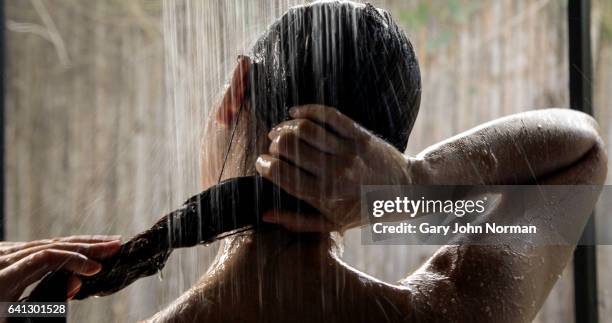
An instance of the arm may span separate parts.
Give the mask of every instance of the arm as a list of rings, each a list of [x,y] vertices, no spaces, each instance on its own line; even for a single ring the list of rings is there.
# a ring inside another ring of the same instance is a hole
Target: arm
[[[531,112],[516,115],[494,121],[427,149],[414,160],[420,168],[421,178],[426,183],[492,184],[537,183],[545,185],[554,184],[560,185],[603,184],[607,170],[607,157],[596,129],[596,123],[586,115],[568,110],[551,109]],[[504,246],[464,246],[443,246],[421,269],[400,283],[417,292],[412,295],[412,305],[420,308],[423,313],[442,313],[434,309],[443,307],[449,310],[443,317],[454,317],[459,321],[489,321],[493,318],[502,322],[529,322],[534,318],[571,256],[574,246],[537,246],[519,250]],[[576,214],[562,211],[572,209],[564,200],[555,201],[558,217],[568,219],[575,223],[576,230],[582,230],[590,214]],[[505,201],[498,213],[503,214],[505,207],[511,207],[512,201]],[[423,288],[423,281],[427,281],[430,288]]]
[[[593,148],[603,149],[599,141],[596,122],[586,114],[566,109],[546,109],[521,113],[494,120],[427,148],[411,161],[413,177],[419,184],[464,184],[468,185],[521,184],[541,183],[542,178],[555,174],[576,163]]]

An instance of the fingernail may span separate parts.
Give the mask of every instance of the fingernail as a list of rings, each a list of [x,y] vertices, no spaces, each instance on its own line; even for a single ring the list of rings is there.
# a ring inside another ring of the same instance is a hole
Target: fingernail
[[[117,240],[116,240],[109,242],[110,246],[108,247],[116,251],[120,250],[122,243],[121,245],[121,241]]]
[[[119,245],[121,244],[121,240],[119,239],[112,239],[110,240],[102,241],[93,243],[95,244],[99,244],[114,245]]]
[[[277,129],[272,129],[268,134],[268,138],[271,140],[273,140],[278,136],[278,132]]]
[[[121,239],[121,235],[110,235],[106,236],[102,236],[101,235],[100,240],[112,241],[119,240]]]
[[[262,157],[263,156],[259,156],[256,161],[256,164],[261,167],[264,168],[269,168],[270,166],[270,162]]]
[[[289,110],[289,112],[290,116],[295,117],[295,115],[297,111],[297,107],[291,107]]]
[[[83,274],[87,276],[91,276],[101,271],[102,267],[102,265],[96,262],[92,261],[88,261],[85,266],[86,267]]]

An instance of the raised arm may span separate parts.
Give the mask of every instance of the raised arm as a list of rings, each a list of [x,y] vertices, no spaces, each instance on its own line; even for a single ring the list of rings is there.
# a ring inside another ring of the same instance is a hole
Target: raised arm
[[[423,171],[423,178],[427,183],[448,184],[502,184],[529,183],[566,185],[603,184],[607,173],[607,157],[593,119],[583,114],[567,110],[551,109],[518,114],[491,122],[427,149],[416,159]],[[438,320],[451,318],[455,321],[476,322],[531,322],[539,310],[570,258],[574,246],[537,246],[520,248],[505,246],[463,246],[444,246],[419,270],[400,283],[415,293],[411,295],[411,305],[420,308],[418,312],[433,315],[421,319]],[[586,223],[589,213],[579,214],[572,212],[572,202],[561,199],[551,203],[557,221],[569,221],[580,232]],[[505,214],[514,201],[506,199],[499,207],[497,214]],[[550,227],[540,226],[538,234],[546,234]],[[443,314],[435,309],[442,307],[448,311]]]
[[[485,184],[540,184],[542,179],[558,173],[581,160],[592,149],[601,151],[602,157],[600,168],[605,169],[605,156],[597,130],[597,123],[588,115],[567,109],[546,109],[526,112],[505,117],[489,122],[429,147],[412,160],[412,171],[417,182],[425,184],[464,184],[468,185]]]

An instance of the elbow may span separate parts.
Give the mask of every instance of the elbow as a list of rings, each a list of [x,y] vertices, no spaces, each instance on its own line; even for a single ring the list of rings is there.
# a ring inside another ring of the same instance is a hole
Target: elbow
[[[581,164],[581,168],[584,176],[583,177],[585,184],[602,185],[606,182],[608,166],[608,157],[605,144],[600,134],[600,129],[598,124],[594,118],[584,113],[573,111],[579,118],[579,122],[583,123],[584,137],[588,144],[588,148],[582,157],[579,159],[578,164]]]
[[[599,133],[599,125],[593,117],[585,113],[575,110],[560,108],[553,108],[534,111],[528,114],[535,117],[534,121],[538,123],[538,127],[548,131],[549,135],[544,135],[543,138],[547,138],[561,148],[565,148],[569,154],[575,157],[581,156],[600,141],[601,137]]]
[[[602,185],[606,182],[608,166],[608,157],[604,142],[598,135],[597,138],[592,147],[587,153],[585,157],[587,163],[591,164],[590,178],[592,183],[598,185]]]
[[[557,184],[584,184],[601,185],[605,183],[607,175],[608,158],[605,144],[600,134],[599,126],[595,119],[589,115],[578,111],[566,109],[551,109],[554,114],[561,120],[572,120],[559,123],[566,129],[558,132],[568,134],[559,138],[567,142],[562,144],[563,149],[559,151],[561,155],[574,156],[567,161],[573,160],[564,169],[567,176],[558,177],[570,182]]]
[[[601,138],[597,137],[590,146],[586,152],[581,155],[579,159],[560,171],[547,177],[541,184],[554,185],[603,185],[606,181],[608,159],[604,144]]]
[[[585,113],[579,111],[567,109],[552,109],[561,114],[561,117],[566,120],[570,120],[569,123],[563,123],[563,125],[569,126],[568,133],[572,133],[579,139],[577,143],[584,148],[584,151],[591,149],[598,145],[603,143],[602,139],[599,132],[600,132],[599,126],[596,120],[591,116]],[[601,149],[605,146],[601,145]]]

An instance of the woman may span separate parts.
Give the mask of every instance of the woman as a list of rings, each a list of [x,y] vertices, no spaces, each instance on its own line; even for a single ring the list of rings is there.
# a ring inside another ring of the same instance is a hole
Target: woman
[[[430,147],[414,158],[402,155],[420,104],[420,74],[412,46],[388,13],[368,5],[337,1],[319,2],[290,9],[256,43],[250,57],[240,57],[223,99],[210,116],[202,143],[201,168],[203,189],[224,179],[258,173],[318,209],[321,214],[298,214],[276,211],[264,215],[264,221],[280,224],[277,230],[247,233],[225,239],[209,272],[197,284],[165,310],[152,317],[152,321],[253,322],[355,322],[448,322],[527,322],[533,319],[570,257],[574,246],[542,246],[517,249],[509,246],[444,246],[416,272],[394,284],[387,284],[354,269],[340,260],[340,232],[360,225],[360,186],[376,184],[602,184],[606,175],[606,157],[594,120],[583,114],[563,109],[539,110],[495,120]],[[574,224],[579,233],[589,214],[581,214]]]

